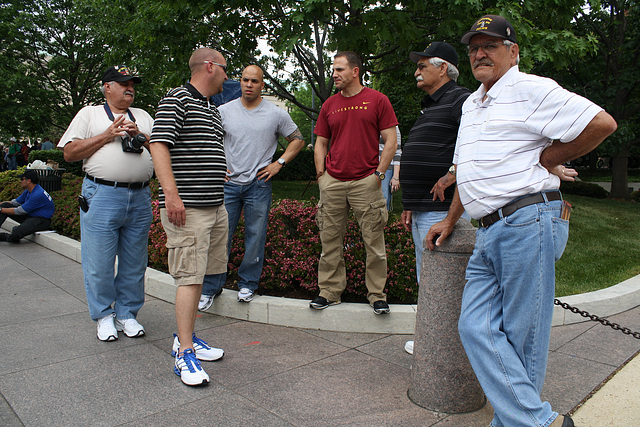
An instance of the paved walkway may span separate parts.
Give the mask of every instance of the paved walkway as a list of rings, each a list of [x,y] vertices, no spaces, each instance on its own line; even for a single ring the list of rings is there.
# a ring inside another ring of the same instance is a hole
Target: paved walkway
[[[208,314],[199,315],[196,326],[198,335],[227,352],[223,360],[204,364],[213,381],[208,387],[186,388],[172,370],[173,360],[170,354],[174,326],[174,305],[149,296],[138,318],[148,331],[146,337],[134,339],[123,337],[111,344],[98,341],[87,310],[80,264],[29,241],[14,245],[0,242],[0,395],[0,426],[116,426],[201,425],[242,426],[385,426],[487,426],[492,414],[489,406],[472,414],[452,415],[434,413],[409,402],[411,356],[403,352],[403,345],[410,335],[327,332],[254,323]],[[560,412],[571,411],[640,349],[640,341],[592,322],[553,327],[548,372],[543,395]],[[640,358],[633,359],[575,413],[578,426],[621,426],[640,425],[639,395]],[[640,306],[609,319],[635,330],[640,330]]]

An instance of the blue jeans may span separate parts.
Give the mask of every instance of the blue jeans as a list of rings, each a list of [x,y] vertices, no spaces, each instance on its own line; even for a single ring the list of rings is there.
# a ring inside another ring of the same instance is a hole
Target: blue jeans
[[[238,272],[239,276],[238,289],[247,288],[255,292],[258,288],[264,260],[264,249],[265,245],[268,219],[272,198],[272,182],[256,179],[245,185],[238,185],[230,183],[224,183],[225,205],[228,215],[229,232],[228,237],[228,248],[229,254],[232,246],[233,236],[236,229],[241,215],[244,210],[244,235],[245,253]],[[227,273],[212,275],[206,275],[204,279],[202,294],[207,295],[214,295],[225,285]]]
[[[459,325],[460,338],[476,375],[495,412],[491,426],[548,426],[557,416],[548,402],[542,402],[540,396],[546,372],[555,289],[555,262],[562,256],[568,237],[568,221],[560,219],[561,200],[524,207],[487,228],[478,228],[475,247],[466,271],[467,283],[464,290]]]
[[[17,157],[15,156],[8,156],[8,170],[16,170],[17,168]]]
[[[431,226],[442,220],[446,217],[448,211],[412,211],[412,234],[415,248],[416,264],[416,276],[419,285],[420,282],[420,277],[424,240]],[[460,218],[470,220],[470,217],[465,211]]]
[[[134,319],[144,302],[144,279],[148,257],[148,238],[150,226],[152,221],[151,196],[149,187],[133,190],[97,184],[85,178],[83,182],[82,193],[87,200],[89,207],[88,212],[80,211],[82,266],[90,316],[96,320],[113,313],[120,319]],[[117,270],[115,267],[116,255],[118,259]]]
[[[385,173],[385,179],[381,182],[381,186],[382,192],[386,202],[387,211],[392,211],[393,194],[391,190],[391,181],[394,171],[392,166]]]

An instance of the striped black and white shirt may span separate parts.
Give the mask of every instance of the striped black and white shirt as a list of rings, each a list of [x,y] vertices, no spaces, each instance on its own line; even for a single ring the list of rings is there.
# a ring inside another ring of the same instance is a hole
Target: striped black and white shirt
[[[470,94],[469,90],[458,85],[453,81],[448,81],[432,95],[427,94],[421,102],[421,113],[410,131],[402,153],[400,173],[400,180],[402,191],[403,209],[413,211],[448,211],[455,189],[454,184],[444,191],[445,201],[434,200],[430,191],[438,180],[448,172],[453,160],[453,156],[462,110],[462,105]]]
[[[514,66],[485,93],[484,84],[463,103],[461,122],[453,161],[457,166],[457,185],[461,201],[470,216],[477,219],[493,212],[518,197],[559,188],[560,180],[540,164],[540,153],[555,140],[570,142],[576,138],[602,109],[590,101],[561,87],[551,79],[519,72],[518,67]]]
[[[159,103],[151,136],[150,143],[164,143],[169,146],[172,168],[179,194],[185,207],[206,207],[223,205],[224,199],[224,182],[226,171],[226,164],[223,143],[223,130],[221,117],[217,108],[198,92],[191,84],[187,83],[184,87],[175,88],[168,92]],[[161,187],[159,197],[160,208],[164,208],[165,197]]]

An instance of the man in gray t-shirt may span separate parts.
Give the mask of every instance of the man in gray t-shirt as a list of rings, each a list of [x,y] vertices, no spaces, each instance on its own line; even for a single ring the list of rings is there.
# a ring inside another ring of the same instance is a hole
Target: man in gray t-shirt
[[[261,97],[261,92],[264,87],[263,72],[258,66],[252,65],[244,68],[241,80],[241,97],[219,107],[225,132],[224,143],[228,174],[228,180],[224,187],[224,198],[229,221],[228,250],[230,250],[234,233],[243,210],[245,225],[245,254],[239,269],[238,301],[251,302],[258,287],[263,265],[267,223],[272,198],[271,179],[288,163],[293,160],[304,145],[302,134],[287,112]],[[226,273],[205,276],[199,310],[206,310],[211,306],[214,298],[221,292],[226,279]],[[289,142],[287,149],[277,161],[271,162],[280,136],[285,137]]]

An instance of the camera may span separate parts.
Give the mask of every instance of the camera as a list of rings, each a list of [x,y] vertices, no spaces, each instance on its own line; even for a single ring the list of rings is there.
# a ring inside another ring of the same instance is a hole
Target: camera
[[[143,146],[146,141],[146,137],[143,133],[139,133],[133,137],[125,136],[121,138],[122,145],[122,149],[124,152],[135,153],[139,154],[143,152]]]

